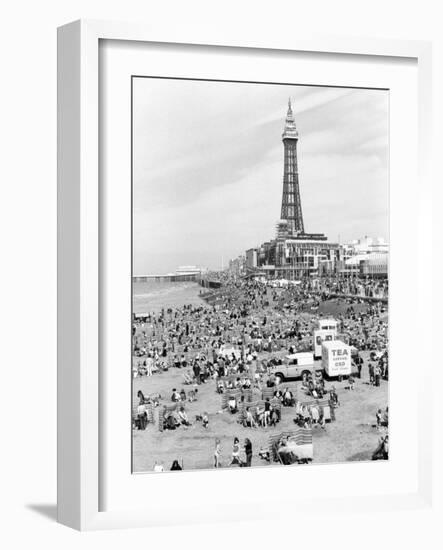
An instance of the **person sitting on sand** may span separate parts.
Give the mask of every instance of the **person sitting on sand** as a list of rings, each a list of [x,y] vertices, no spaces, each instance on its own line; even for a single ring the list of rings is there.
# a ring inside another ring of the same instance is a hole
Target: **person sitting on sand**
[[[332,406],[337,407],[340,405],[338,398],[338,394],[337,394],[335,386],[332,386],[331,390],[330,391],[330,399]]]
[[[165,417],[164,422],[164,428],[170,430],[175,430],[179,424],[173,413],[170,413]]]
[[[175,402],[179,402],[181,400],[180,395],[177,391],[176,388],[173,388],[171,397],[171,401]]]
[[[186,399],[187,399],[185,390],[182,388],[180,392],[180,400],[182,401],[186,401]]]
[[[181,424],[187,426],[191,426],[190,422],[189,422],[187,414],[183,406],[181,406],[179,411],[178,414]]]
[[[181,471],[182,469],[182,468],[179,463],[178,460],[174,460],[171,466],[170,471]]]
[[[188,394],[188,401],[192,403],[192,402],[197,401],[198,388],[196,388],[194,389],[189,391]]]
[[[142,391],[140,389],[137,393],[137,397],[139,398],[139,405],[141,405],[145,404],[146,400],[144,395]]]
[[[280,400],[281,402],[283,399],[283,393],[280,389],[276,389],[278,390],[274,391],[274,397]]]
[[[162,463],[155,462],[154,465],[153,471],[156,472],[164,472],[164,468]]]
[[[292,449],[288,448],[288,439],[283,437],[282,437],[278,443],[277,452],[279,458],[282,464],[287,465],[293,464],[298,460]]]
[[[355,381],[352,375],[350,375],[348,379],[349,386],[349,390],[354,390]]]
[[[208,427],[209,421],[208,413],[206,412],[204,412],[202,416],[202,424],[205,429]]]
[[[309,380],[308,381],[308,390],[309,394],[315,398],[319,397],[316,391],[315,385],[312,379],[311,379]]]
[[[372,460],[388,460],[389,456],[389,436],[387,435],[380,438],[378,447],[377,447],[372,456]]]

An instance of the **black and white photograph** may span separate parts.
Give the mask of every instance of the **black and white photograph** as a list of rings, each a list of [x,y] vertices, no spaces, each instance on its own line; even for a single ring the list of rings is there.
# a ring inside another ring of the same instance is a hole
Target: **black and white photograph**
[[[158,2],[88,0],[38,3],[27,0],[4,5],[2,125],[6,139],[2,161],[2,341],[3,391],[1,548],[78,549],[84,550],[134,548],[212,550],[328,546],[328,550],[437,549],[443,509],[442,442],[439,395],[443,382],[439,351],[441,312],[442,161],[443,46],[440,2],[363,4],[348,0],[310,2],[231,0],[218,4],[198,0]]]
[[[389,350],[388,329],[389,263],[389,90],[382,89],[346,88],[280,83],[219,81],[137,76],[132,77],[132,363],[128,368],[132,381],[132,472],[137,473],[248,467],[286,467],[389,459]]]

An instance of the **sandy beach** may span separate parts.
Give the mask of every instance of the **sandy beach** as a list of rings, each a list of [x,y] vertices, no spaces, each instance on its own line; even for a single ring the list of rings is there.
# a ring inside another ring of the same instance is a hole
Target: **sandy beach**
[[[141,390],[145,396],[160,394],[161,398],[157,413],[165,405],[171,405],[171,394],[173,389],[189,391],[198,388],[198,401],[184,403],[191,426],[181,426],[174,430],[159,431],[158,425],[149,423],[145,430],[133,430],[133,472],[151,472],[155,462],[162,463],[168,471],[173,460],[178,460],[185,470],[213,468],[213,453],[216,438],[220,439],[222,452],[222,467],[228,467],[234,437],[238,437],[242,443],[247,436],[250,440],[253,448],[252,466],[262,467],[271,465],[258,456],[258,451],[267,446],[270,435],[294,429],[294,407],[283,407],[280,422],[274,427],[246,428],[238,423],[238,417],[222,409],[222,396],[216,392],[216,382],[212,377],[200,385],[184,385],[183,373],[191,370],[172,367],[173,357],[178,354],[170,353],[167,359],[169,370],[160,369],[151,376],[138,376],[133,379],[133,405],[138,405],[137,393]],[[378,388],[369,383],[369,349],[359,353],[364,362],[360,379],[356,378],[354,390],[350,392],[347,380],[326,382],[326,392],[334,385],[341,404],[335,411],[335,420],[324,425],[313,427],[313,464],[369,460],[378,444],[380,433],[375,427],[377,409],[385,410],[388,404],[388,381],[382,380]],[[361,326],[349,316],[350,300],[331,299],[322,301],[312,312],[307,305],[312,304],[312,298],[300,297],[294,301],[292,291],[266,289],[260,298],[266,306],[255,303],[245,321],[246,325],[256,330],[266,322],[272,331],[283,331],[297,320],[302,328],[297,346],[311,346],[312,327],[320,316],[332,316],[343,320],[343,327],[355,336],[372,334],[373,346],[379,337],[384,342],[387,311]],[[199,333],[208,334],[201,326],[204,319],[206,323],[224,326],[230,335],[236,323],[229,322],[228,305],[234,311],[248,300],[245,290],[238,292],[235,286],[230,289],[221,289],[211,294],[207,303],[203,302],[198,289],[185,283],[179,287],[172,285],[158,295],[141,292],[145,307],[155,312],[160,304],[183,312],[183,302],[194,299],[193,307],[202,309],[201,313],[188,314],[186,326],[190,333],[189,340],[199,342]],[[149,322],[136,326],[136,335],[151,330],[154,341],[177,328],[172,320],[154,328]],[[284,356],[292,339],[288,338],[280,353],[259,352],[248,368],[252,378],[256,370],[272,356]],[[291,389],[300,402],[310,399],[300,380],[290,382]],[[355,299],[352,305],[353,316],[367,317],[370,305]],[[205,411],[209,416],[209,424],[206,430],[198,419]],[[199,357],[198,349],[185,352],[189,361]],[[261,390],[254,388],[253,399],[261,399]],[[141,357],[133,356],[133,367],[140,365]],[[315,369],[321,369],[321,361],[315,361]],[[208,304],[214,309],[208,316],[203,311],[210,311]],[[208,346],[201,340],[197,347]],[[305,308],[296,313],[292,308]],[[171,314],[164,319],[175,317]]]
[[[214,381],[198,386],[198,401],[187,404],[186,409],[193,424],[190,428],[180,428],[174,431],[159,432],[156,426],[150,424],[145,431],[135,430],[133,438],[133,472],[151,472],[155,461],[164,463],[165,469],[170,468],[173,459],[178,459],[186,470],[212,468],[215,437],[221,438],[222,456],[222,465],[227,466],[230,460],[233,439],[236,435],[242,443],[245,436],[251,440],[254,452],[251,466],[258,467],[269,466],[269,463],[259,458],[257,454],[260,447],[266,446],[270,434],[294,429],[293,408],[283,408],[282,419],[275,429],[270,427],[253,429],[240,426],[236,420],[236,416],[226,412],[220,413],[221,405],[221,396],[216,393]],[[347,382],[335,382],[341,405],[336,411],[336,421],[327,424],[324,430],[319,427],[313,429],[314,465],[337,462],[370,460],[381,434],[375,429],[375,412],[380,408],[385,408],[388,401],[388,383],[383,381],[379,388],[369,385],[368,370],[364,367],[361,380],[357,379],[354,392],[346,389]],[[181,388],[182,371],[173,369],[167,373],[134,379],[133,394],[135,400],[139,388],[146,394],[159,392],[169,403],[169,395],[173,387]],[[209,427],[205,431],[200,422],[195,422],[195,416],[206,410],[209,415]]]

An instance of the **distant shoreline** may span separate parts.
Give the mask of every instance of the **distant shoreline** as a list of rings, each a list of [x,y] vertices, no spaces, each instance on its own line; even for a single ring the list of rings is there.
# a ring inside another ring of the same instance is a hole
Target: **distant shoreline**
[[[132,310],[134,314],[140,314],[157,313],[164,309],[179,309],[186,305],[201,305],[206,303],[202,295],[207,294],[197,281],[158,281],[154,279],[146,282],[134,282],[133,286],[132,305]]]

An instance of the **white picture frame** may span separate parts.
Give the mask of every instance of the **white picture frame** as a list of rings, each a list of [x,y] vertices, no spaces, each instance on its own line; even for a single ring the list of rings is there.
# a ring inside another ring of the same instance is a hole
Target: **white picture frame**
[[[224,506],[222,513],[203,498],[199,504],[197,499],[184,515],[175,510],[166,516],[165,509],[151,500],[144,506],[134,507],[127,497],[121,499],[119,507],[103,510],[100,487],[105,478],[102,469],[103,436],[101,432],[102,399],[100,351],[101,315],[100,303],[105,292],[101,289],[102,263],[100,212],[102,208],[99,172],[100,136],[99,119],[99,49],[100,41],[126,41],[129,45],[139,43],[161,43],[230,48],[231,55],[241,51],[303,52],[321,55],[390,58],[393,64],[404,59],[412,59],[417,67],[418,96],[417,113],[419,188],[417,227],[422,235],[430,230],[431,219],[429,157],[431,133],[431,45],[425,42],[374,40],[360,38],[318,37],[297,33],[295,37],[255,36],[251,29],[239,38],[225,29],[216,36],[187,36],[186,29],[169,33],[142,25],[99,21],[78,21],[59,28],[58,34],[58,356],[58,522],[80,530],[135,527],[196,521],[235,520],[237,515]],[[432,497],[431,442],[430,424],[416,417],[418,427],[416,473],[413,491],[354,495],[348,491],[332,496],[317,491],[311,498],[287,499],[288,503],[301,509],[305,503],[314,503],[316,510],[334,507],[337,512],[344,513],[357,505],[362,509],[379,509],[417,508],[430,506]],[[430,288],[423,285],[424,267],[417,268],[417,288],[412,290],[420,315],[431,316]],[[183,487],[192,487],[198,498],[199,483],[208,484],[213,472],[199,472],[183,478]],[[254,496],[255,505],[246,512],[242,519],[263,518],[263,504],[271,496],[264,491],[260,498]],[[429,395],[425,395],[424,382],[416,385],[417,415],[425,415],[425,402],[429,410]],[[432,261],[429,245],[423,245],[418,262],[431,272]],[[260,471],[250,473],[251,487],[266,474]],[[219,472],[224,478],[237,472]],[[155,484],[168,482],[160,475]],[[329,467],[339,469],[355,467],[350,465]],[[275,518],[285,513],[280,509],[275,512]],[[430,366],[424,366],[428,377]],[[152,477],[144,483],[154,483]]]

